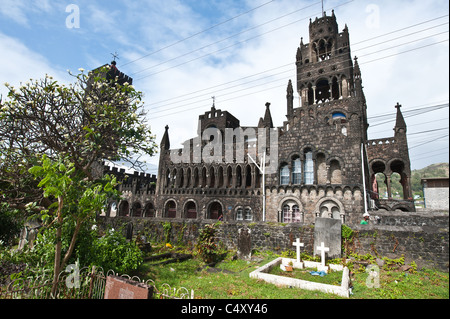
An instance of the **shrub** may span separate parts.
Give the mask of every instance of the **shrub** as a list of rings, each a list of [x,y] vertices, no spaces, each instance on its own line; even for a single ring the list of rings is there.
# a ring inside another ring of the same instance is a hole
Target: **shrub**
[[[213,262],[216,258],[218,253],[218,249],[217,245],[215,241],[216,224],[207,224],[204,228],[200,230],[198,240],[196,247],[199,254],[201,258],[204,262],[209,263]]]
[[[94,265],[102,267],[106,272],[110,269],[122,274],[137,269],[143,261],[143,253],[133,241],[128,242],[121,232],[110,229],[103,237],[95,239],[92,244],[92,249],[90,253],[90,265]]]

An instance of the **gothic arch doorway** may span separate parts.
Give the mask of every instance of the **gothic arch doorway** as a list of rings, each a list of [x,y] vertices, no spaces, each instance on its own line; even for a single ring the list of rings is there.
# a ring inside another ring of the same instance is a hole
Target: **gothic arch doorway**
[[[213,219],[217,220],[223,213],[223,209],[221,203],[220,203],[216,201],[210,204],[207,213],[207,219]]]

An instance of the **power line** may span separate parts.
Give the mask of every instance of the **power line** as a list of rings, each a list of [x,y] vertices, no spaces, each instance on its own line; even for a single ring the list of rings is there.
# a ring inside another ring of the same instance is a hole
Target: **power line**
[[[432,139],[417,145],[415,145],[411,147],[409,147],[409,151],[410,150],[417,147],[427,144],[431,143],[449,136],[449,134],[442,136],[441,137]]]
[[[419,49],[420,49],[444,42],[444,41],[440,41],[435,43],[430,44],[417,48],[396,53],[397,54],[390,55],[372,60],[359,63],[359,65],[362,65],[370,63],[395,56],[413,51]],[[371,125],[372,127],[388,123],[392,121],[393,120],[389,120],[389,121],[384,122],[373,125]],[[194,109],[200,108],[201,107],[198,107],[194,108],[189,108],[179,112],[183,112],[188,111]],[[187,105],[181,105],[170,109],[180,108],[185,106]],[[255,92],[247,94],[246,96],[253,94],[259,93],[260,91],[256,92]],[[166,114],[169,115],[180,113],[178,112],[176,113]],[[156,117],[154,118],[160,118],[166,115]],[[384,48],[383,50],[379,50],[378,52],[381,52],[385,50]],[[350,66],[347,68],[351,68],[354,66]],[[447,105],[442,107],[448,107],[448,103]],[[277,87],[281,87],[283,86],[279,86]],[[449,39],[445,40],[446,41],[449,41],[447,40]],[[322,74],[325,75],[327,74]]]
[[[414,116],[421,115],[421,114],[437,110],[444,108],[448,108],[449,104],[447,103],[445,104],[437,105],[433,106],[415,109],[402,112],[404,118],[412,117]],[[369,126],[373,127],[389,123],[395,121],[395,117],[390,119],[379,123],[373,124]],[[390,113],[392,117],[395,113]],[[412,112],[414,112],[414,114],[408,114]],[[368,117],[368,119],[372,118],[374,117]],[[416,112],[420,110],[422,112]],[[383,115],[384,118],[387,115]]]
[[[385,36],[402,31],[424,24],[441,19],[445,17],[446,17],[450,16],[448,14],[446,15],[441,16],[428,20],[409,26],[399,29],[393,31],[377,36],[367,39],[363,40],[353,44],[351,45],[357,45],[366,42]]]
[[[208,88],[185,94],[172,98],[150,104],[153,105],[158,104],[162,102],[173,100],[179,98],[203,91],[221,86],[232,82],[236,82],[241,80],[247,78],[260,74],[264,73],[269,71],[264,71],[264,72],[253,75],[239,79],[229,82],[224,83]],[[417,48],[394,54],[395,55],[387,56],[389,57],[408,52],[416,50],[433,45],[443,42],[448,41],[448,39],[437,43],[430,44]],[[410,43],[406,43],[392,47],[379,50],[365,55],[377,53],[394,48],[403,45],[405,45]],[[412,26],[404,28],[394,31],[376,37],[374,38],[378,38],[383,36],[389,34],[412,27]],[[415,26],[439,19],[446,16],[442,16],[434,19],[428,20],[424,22],[413,25]],[[417,40],[411,41],[413,42],[421,40],[438,35],[444,33],[442,32],[440,33],[431,35],[427,37]],[[383,59],[388,57],[383,57],[375,60],[360,63],[360,65]],[[365,49],[382,44],[383,43],[377,43],[366,47],[362,49]],[[417,32],[420,32],[444,25],[442,24],[440,25],[431,27]],[[290,65],[291,64],[286,64],[270,70],[273,70]],[[188,61],[181,64],[189,63],[191,61]],[[158,72],[159,74],[165,70]],[[201,57],[194,59],[195,60],[201,58]],[[405,36],[412,35],[409,34]],[[389,40],[385,42],[392,41]],[[170,68],[177,67],[174,66]],[[359,50],[356,50],[357,53]],[[271,77],[272,75],[267,76]]]
[[[307,6],[276,18],[261,24],[239,32],[237,33],[201,47],[190,51],[169,60],[164,61],[131,74],[132,75],[137,74],[169,62],[177,59],[191,54],[202,50],[206,48],[225,41],[247,32],[253,30],[270,23],[283,18],[287,16],[298,12],[305,9],[313,6],[318,3],[314,3]],[[263,34],[235,43],[234,44],[213,52],[212,52],[200,57],[186,62],[175,66],[176,67],[196,60],[213,54],[227,49],[238,44],[248,41],[266,34],[267,33],[263,33]],[[143,78],[157,74],[167,70],[164,70],[159,72],[153,73],[140,78],[138,80]]]
[[[309,17],[303,18],[284,25],[257,35],[246,39],[241,41],[236,42],[232,44],[217,50],[192,59],[159,71],[146,75],[137,79],[138,80],[164,72],[169,70],[189,63],[206,57],[225,50],[238,45],[263,36],[267,34],[281,29],[312,17],[310,15]],[[274,19],[262,24],[243,31],[236,34],[215,42],[211,44],[195,50],[186,53],[178,57],[171,59],[170,61],[174,60],[180,57],[185,56],[198,51],[207,47],[218,43],[236,36],[243,33],[279,19],[283,17],[312,6],[313,5],[308,6],[297,10],[293,12],[280,17]],[[354,1],[355,0],[352,0],[336,6],[332,9],[339,7]],[[145,69],[145,70],[164,64],[168,61],[166,61]],[[142,70],[130,75],[142,72]],[[314,17],[317,13],[313,15]]]
[[[385,57],[379,58],[370,61],[366,61],[359,64],[362,65],[373,62],[390,57],[409,52],[427,47],[444,42],[448,41],[448,39],[446,39],[446,40],[426,45],[422,46],[418,48],[414,48],[406,51],[395,53],[397,54],[390,55]],[[372,53],[370,54],[377,53],[394,48],[392,47],[390,48],[386,48]],[[352,68],[354,66],[349,66],[349,67],[341,69],[340,71],[342,71],[348,68]],[[330,72],[321,75],[333,74]],[[271,77],[275,75],[270,75],[266,77]],[[403,44],[396,46],[397,47],[406,44]],[[247,83],[254,82],[255,80],[248,82]],[[178,106],[180,107],[187,106],[185,105],[181,105],[183,106]],[[431,37],[436,35],[432,35],[428,37]],[[285,71],[284,73],[288,72],[289,71]],[[247,84],[246,83],[242,83],[245,84]],[[216,86],[217,87],[221,85]],[[273,68],[276,69],[278,68]]]
[[[161,73],[169,70],[189,63],[228,49],[232,47],[246,42],[278,30],[307,19],[308,18],[303,18],[276,28],[255,36],[242,41],[240,41],[215,51],[206,54],[165,69],[147,75],[137,79],[138,80]],[[228,37],[194,50],[191,51],[171,59],[162,62],[147,68],[141,70],[131,74],[133,75],[177,59],[184,56],[188,55],[201,50],[207,47],[224,41],[246,32],[252,30],[296,12],[312,6],[311,5],[304,8],[302,8],[290,13],[274,19],[262,24],[240,32]],[[377,38],[397,32],[412,27],[412,26],[391,32],[372,38],[373,39]],[[436,20],[445,17],[444,16],[429,20],[425,22],[414,25],[415,26]],[[416,32],[416,33],[440,26],[445,24],[443,24],[426,29]],[[379,43],[363,48],[364,49],[369,48],[376,45],[383,44]],[[354,0],[344,3],[333,8],[341,6],[353,1]],[[393,39],[384,41],[384,43],[392,41]],[[361,41],[353,45],[361,43],[366,41]],[[410,36],[406,35],[402,37]]]
[[[428,130],[419,132],[409,133],[407,134],[410,135],[414,135],[428,133],[438,131],[447,130],[450,128],[448,127],[444,128],[443,128]]]
[[[180,43],[190,39],[201,34],[211,30],[219,26],[229,22],[242,16],[261,8],[265,6],[274,1],[275,0],[271,0],[247,11],[240,14],[231,18],[221,22],[201,31],[191,35],[159,49],[150,53],[147,54],[139,58],[128,62],[122,65],[123,66],[133,63],[151,55],[155,54]]]

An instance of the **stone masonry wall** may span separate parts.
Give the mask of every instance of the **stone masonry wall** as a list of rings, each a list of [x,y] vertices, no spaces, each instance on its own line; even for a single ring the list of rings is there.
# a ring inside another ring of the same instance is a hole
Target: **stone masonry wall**
[[[404,255],[406,264],[415,261],[419,267],[435,268],[445,271],[449,270],[449,221],[447,213],[427,213],[383,212],[379,211],[372,214],[381,217],[380,223],[376,224],[372,222],[368,225],[349,224],[356,234],[351,249],[360,254],[369,253],[383,257],[398,258]],[[251,232],[252,249],[263,250],[271,250],[278,253],[288,250],[295,251],[295,247],[291,244],[297,238],[306,245],[302,250],[312,255],[314,240],[314,225],[306,225],[299,223],[284,224],[280,223],[260,222],[252,223],[233,221],[221,222],[217,235],[218,239],[229,249],[237,249],[238,229],[246,226]],[[212,222],[207,220],[195,220],[158,218],[120,217],[98,217],[100,229],[104,229],[108,226],[119,229],[132,221],[134,235],[144,235],[147,241],[160,242],[168,241],[174,244],[182,244],[192,248],[196,242],[200,229]]]

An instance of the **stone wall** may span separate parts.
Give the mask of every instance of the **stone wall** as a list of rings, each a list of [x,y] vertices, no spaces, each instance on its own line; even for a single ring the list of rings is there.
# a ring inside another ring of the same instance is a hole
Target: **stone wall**
[[[404,255],[406,264],[415,261],[418,267],[436,268],[447,272],[449,268],[449,236],[448,229],[425,226],[396,226],[374,225],[360,225],[353,228],[357,233],[354,243],[354,250],[360,254],[372,253],[370,254],[396,259]]]
[[[425,189],[424,187],[424,192],[425,204],[427,208],[432,209],[444,209],[448,211],[449,209],[449,188],[447,187],[438,187],[430,188],[426,187]]]
[[[381,218],[379,223],[371,221],[369,225],[348,224],[355,232],[355,237],[351,247],[355,252],[362,254],[370,253],[374,255],[384,256],[395,259],[404,255],[406,264],[415,261],[419,267],[436,268],[448,272],[449,262],[449,213],[423,212],[414,213],[396,212],[372,212],[372,219],[376,215]],[[281,223],[259,222],[252,223],[235,221],[221,222],[217,236],[228,249],[237,249],[238,229],[248,227],[251,231],[252,248],[259,250],[271,250],[277,253],[288,250],[295,252],[295,247],[291,244],[297,238],[306,245],[302,250],[312,255],[314,242],[314,225],[307,225],[300,223],[285,224]],[[192,248],[196,242],[200,229],[211,222],[211,220],[193,220],[173,218],[105,217],[98,217],[100,228],[103,229],[108,225],[117,229],[132,222],[134,235],[144,235],[147,241],[160,242],[168,241],[175,245],[182,244]]]

